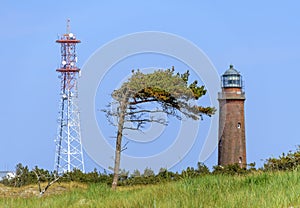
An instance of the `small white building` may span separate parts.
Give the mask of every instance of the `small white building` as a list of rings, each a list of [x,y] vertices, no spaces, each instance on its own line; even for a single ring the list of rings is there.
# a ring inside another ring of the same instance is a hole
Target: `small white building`
[[[15,178],[15,173],[12,171],[0,171],[0,180],[7,179],[11,179]]]

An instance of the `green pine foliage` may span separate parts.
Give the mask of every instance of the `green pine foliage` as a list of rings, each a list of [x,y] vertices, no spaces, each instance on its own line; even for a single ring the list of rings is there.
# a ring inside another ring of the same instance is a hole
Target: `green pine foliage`
[[[216,110],[214,107],[207,107],[199,106],[195,104],[191,104],[191,101],[197,101],[201,97],[206,94],[207,91],[204,86],[198,86],[198,81],[196,80],[190,84],[188,83],[190,74],[188,70],[182,74],[178,73],[176,74],[173,66],[172,69],[162,70],[157,70],[152,73],[146,74],[143,73],[138,70],[132,74],[128,81],[122,84],[121,88],[113,92],[112,97],[118,101],[123,102],[125,96],[127,97],[126,102],[128,101],[128,106],[134,106],[141,103],[151,102],[155,102],[159,103],[167,114],[172,114],[174,108],[175,109],[181,112],[186,116],[197,120],[202,115],[212,116]]]
[[[298,146],[297,151],[293,152],[291,151],[287,154],[283,153],[279,158],[271,158],[267,159],[265,164],[264,165],[264,169],[268,171],[280,171],[293,170],[298,168],[300,164],[300,146]]]

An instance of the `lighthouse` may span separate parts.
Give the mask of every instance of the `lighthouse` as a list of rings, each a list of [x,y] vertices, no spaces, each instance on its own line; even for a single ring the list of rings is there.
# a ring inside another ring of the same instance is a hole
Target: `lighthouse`
[[[247,163],[246,160],[246,151],[245,128],[244,103],[246,98],[245,97],[245,93],[243,90],[243,82],[241,74],[231,65],[230,66],[221,77],[221,86],[222,90],[218,93],[219,109],[219,114],[218,155],[218,165],[222,166],[232,164],[238,164],[242,168],[246,168]]]

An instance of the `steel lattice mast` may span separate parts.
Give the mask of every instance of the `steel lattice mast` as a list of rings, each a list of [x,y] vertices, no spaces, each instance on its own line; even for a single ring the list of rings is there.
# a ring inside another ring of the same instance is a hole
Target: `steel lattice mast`
[[[76,48],[76,44],[80,43],[81,41],[77,39],[75,35],[70,32],[69,19],[67,25],[67,30],[66,34],[61,35],[60,39],[55,41],[61,45],[61,62],[60,67],[56,71],[60,74],[61,84],[60,101],[58,121],[58,129],[56,143],[55,166],[55,170],[59,174],[72,171],[74,169],[78,169],[84,172],[84,165],[82,145],[81,141],[80,118],[80,114],[78,106],[78,91],[77,86],[80,69],[76,65],[77,61]]]

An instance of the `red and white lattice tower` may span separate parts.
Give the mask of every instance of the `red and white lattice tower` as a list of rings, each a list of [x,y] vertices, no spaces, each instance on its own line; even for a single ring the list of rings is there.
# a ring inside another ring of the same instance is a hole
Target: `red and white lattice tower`
[[[60,74],[59,77],[61,81],[60,104],[59,109],[57,137],[55,141],[56,145],[55,162],[55,171],[59,174],[72,171],[74,169],[78,169],[84,172],[84,165],[82,145],[81,141],[80,118],[80,114],[78,106],[78,88],[77,90],[78,77],[80,73],[80,69],[76,66],[77,60],[76,49],[76,45],[81,42],[74,34],[70,32],[69,19],[67,25],[67,32],[55,41],[61,45],[61,60],[60,67],[56,71]]]

